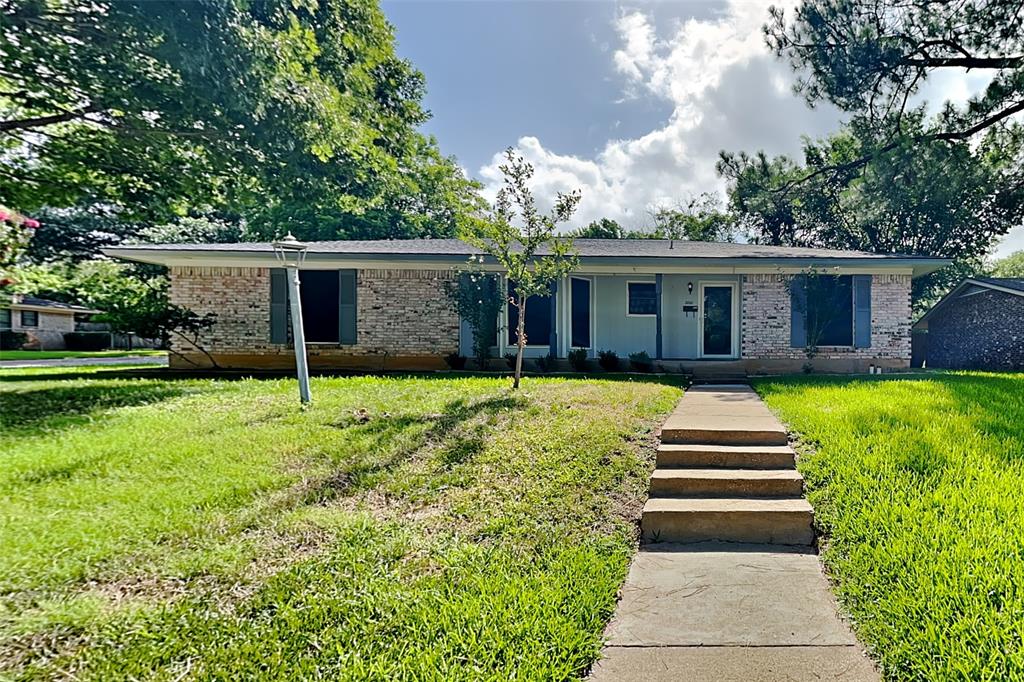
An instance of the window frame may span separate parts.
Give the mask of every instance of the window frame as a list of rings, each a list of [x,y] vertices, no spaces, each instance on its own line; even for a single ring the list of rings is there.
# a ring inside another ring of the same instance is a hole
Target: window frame
[[[626,280],[626,318],[656,318],[658,314],[657,282],[650,280]],[[655,311],[650,313],[633,313],[630,306],[631,302],[630,287],[635,284],[648,285],[653,288],[654,292]]]
[[[26,328],[39,328],[39,311],[35,310],[20,310],[19,313],[20,326]],[[31,323],[26,322],[25,315],[30,314],[34,316],[34,321]]]
[[[0,329],[7,330],[12,329],[13,325],[13,310],[9,308],[0,308],[0,315],[6,314],[6,323],[0,318]]]

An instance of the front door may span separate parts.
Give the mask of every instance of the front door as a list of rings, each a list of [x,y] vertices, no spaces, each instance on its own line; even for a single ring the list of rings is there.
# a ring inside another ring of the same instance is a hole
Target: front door
[[[701,348],[701,357],[710,358],[728,358],[735,357],[735,346],[736,306],[735,295],[736,285],[732,283],[721,284],[701,283],[700,288],[701,312],[700,316],[701,324],[700,334]]]

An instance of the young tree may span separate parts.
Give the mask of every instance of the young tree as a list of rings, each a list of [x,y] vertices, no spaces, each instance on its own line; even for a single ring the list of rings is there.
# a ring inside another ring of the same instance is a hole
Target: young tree
[[[513,389],[518,389],[521,377],[523,353],[527,340],[525,332],[526,306],[530,296],[550,296],[550,285],[577,267],[578,259],[573,249],[572,238],[555,236],[557,224],[570,220],[581,198],[580,190],[559,194],[551,211],[545,215],[539,212],[528,184],[534,172],[533,166],[510,147],[505,152],[506,162],[500,166],[505,185],[499,190],[491,213],[482,219],[472,220],[467,226],[462,238],[496,260],[506,274],[509,282],[508,303],[516,308],[518,315],[516,334],[517,349]]]

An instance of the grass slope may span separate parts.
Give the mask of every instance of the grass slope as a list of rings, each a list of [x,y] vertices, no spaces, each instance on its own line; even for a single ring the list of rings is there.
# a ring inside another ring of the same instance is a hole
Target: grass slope
[[[0,675],[24,678],[128,679],[132,678],[565,679],[580,674],[595,659],[635,542],[635,528],[652,463],[651,430],[679,398],[680,388],[651,381],[529,379],[518,394],[501,378],[314,378],[312,409],[299,410],[293,381],[126,379],[111,371],[37,370],[0,371],[0,547]]]
[[[818,520],[829,538],[822,556],[861,639],[870,647],[890,680],[1024,680],[1024,374],[938,374],[923,378],[884,380],[805,378],[757,381],[756,389],[810,447],[799,461]]]

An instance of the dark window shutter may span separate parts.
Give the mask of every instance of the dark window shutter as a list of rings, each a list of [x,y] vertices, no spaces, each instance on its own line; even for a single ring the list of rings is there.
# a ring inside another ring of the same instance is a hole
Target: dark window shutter
[[[339,340],[340,344],[353,345],[357,343],[357,289],[356,270],[352,269],[339,270]]]
[[[288,343],[288,297],[287,274],[286,270],[282,268],[271,268],[270,273],[270,342],[277,344]]]
[[[871,289],[872,275],[855,275],[853,279],[854,291],[854,346],[858,348],[869,348],[871,344]]]
[[[796,276],[792,281],[790,289],[791,299],[791,347],[798,348],[805,348],[807,344],[806,317],[807,308],[806,299],[806,276]]]

